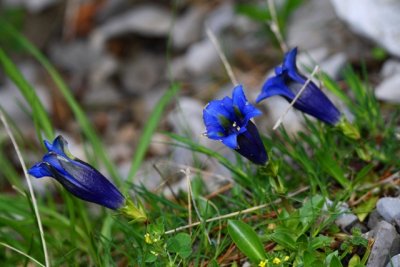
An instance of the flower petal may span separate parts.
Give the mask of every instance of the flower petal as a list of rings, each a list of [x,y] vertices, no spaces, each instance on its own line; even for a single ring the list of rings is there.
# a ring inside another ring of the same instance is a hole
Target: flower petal
[[[36,164],[29,169],[28,172],[31,176],[36,177],[34,178],[50,177],[52,176],[52,173],[50,171],[46,162],[40,162]]]
[[[257,97],[256,102],[258,103],[263,100],[270,97],[274,96],[279,95],[286,98],[288,101],[292,101],[295,97],[295,95],[286,85],[284,81],[284,74],[280,75],[278,75],[270,78],[265,82],[262,88],[262,90],[259,96]]]
[[[222,143],[229,147],[229,148],[233,149],[237,149],[238,147],[237,139],[237,135],[235,134],[231,134],[233,135],[230,135],[221,139]]]

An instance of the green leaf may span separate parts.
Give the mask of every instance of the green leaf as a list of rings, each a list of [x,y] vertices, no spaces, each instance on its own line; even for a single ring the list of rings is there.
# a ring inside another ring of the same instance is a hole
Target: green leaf
[[[359,267],[361,264],[360,258],[356,253],[350,260],[348,264],[348,267]]]
[[[353,210],[356,215],[361,222],[363,222],[368,215],[369,214],[370,214],[373,209],[374,209],[379,198],[376,196],[370,198],[366,201],[364,201]]]
[[[309,248],[312,250],[315,250],[326,247],[329,247],[331,243],[333,240],[333,238],[321,235],[320,236],[313,238],[309,244]]]
[[[340,185],[346,189],[350,189],[351,185],[350,181],[347,179],[343,170],[336,160],[333,157],[327,150],[323,151],[322,150],[316,155],[318,160],[321,164],[323,169],[337,181]]]
[[[234,242],[241,252],[245,254],[250,260],[254,262],[258,262],[265,259],[265,253],[264,248],[258,236],[254,230],[250,226],[243,222],[238,220],[228,220],[228,232],[230,236]]]
[[[302,208],[299,209],[300,219],[303,225],[303,229],[304,231],[310,228],[314,223],[316,219],[320,214],[320,210],[321,210],[324,203],[324,198],[320,195],[315,195],[304,204]]]
[[[296,237],[294,232],[288,229],[277,228],[274,233],[270,236],[272,240],[273,240],[277,243],[285,248],[289,249],[294,251],[297,250],[296,241]]]
[[[334,267],[343,267],[343,265],[342,265],[338,255],[338,251],[334,251],[327,256],[325,260],[325,266]]]
[[[176,253],[185,259],[185,258],[189,257],[192,252],[191,241],[191,236],[185,233],[180,233],[178,234],[172,238],[168,239],[167,244],[167,250],[173,253]]]

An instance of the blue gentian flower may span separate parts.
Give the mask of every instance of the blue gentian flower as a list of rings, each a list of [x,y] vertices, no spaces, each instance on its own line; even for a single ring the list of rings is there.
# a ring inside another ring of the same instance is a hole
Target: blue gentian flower
[[[285,98],[288,102],[292,102],[295,97],[307,80],[305,76],[298,72],[296,64],[297,47],[286,53],[282,66],[275,67],[275,76],[267,79],[262,88],[262,91],[256,100],[257,103],[268,97],[279,95]],[[335,125],[339,122],[341,115],[337,108],[334,105],[320,89],[311,80],[293,106],[295,108],[320,120],[328,124]]]
[[[28,171],[29,174],[37,178],[49,176],[57,180],[64,188],[77,197],[86,201],[98,204],[114,210],[122,208],[125,202],[125,198],[115,186],[109,181],[98,171],[88,164],[78,159],[71,155],[67,148],[67,141],[61,136],[59,136],[51,143],[45,140],[44,143],[48,151],[44,156],[41,162],[39,162],[33,166]]]
[[[261,165],[265,164],[268,158],[266,151],[256,127],[250,119],[263,113],[248,102],[243,91],[242,85],[238,85],[233,89],[232,98],[226,97],[221,100],[214,100],[209,103],[208,104],[203,111],[203,118],[206,129],[206,134],[208,138],[221,141],[225,145],[234,150],[254,163]]]

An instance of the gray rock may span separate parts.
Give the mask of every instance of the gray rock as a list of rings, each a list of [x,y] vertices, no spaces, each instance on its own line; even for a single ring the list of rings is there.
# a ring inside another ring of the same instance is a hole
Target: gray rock
[[[217,35],[222,32],[226,28],[234,23],[235,17],[233,2],[231,1],[224,1],[223,4],[211,11],[207,17],[205,21],[205,25],[215,34]]]
[[[299,46],[305,49],[312,49],[320,47],[329,47],[330,42],[333,29],[332,23],[336,18],[334,11],[329,1],[312,0],[308,1],[297,10],[295,11],[288,24],[288,29],[287,42],[290,47]],[[333,35],[337,38],[336,34]]]
[[[393,256],[389,262],[386,266],[387,267],[399,267],[400,265],[400,254]]]
[[[380,221],[384,220],[382,216],[380,215],[376,209],[369,214],[368,222],[367,225],[369,229],[373,229]]]
[[[175,22],[174,27],[172,32],[173,36],[173,44],[175,48],[181,49],[185,48],[192,43],[197,41],[201,39],[203,31],[203,22],[206,12],[206,10],[198,6],[193,6]]]
[[[354,31],[362,35],[371,39],[378,44],[386,48],[391,53],[400,57],[400,28],[397,26],[400,25],[400,2],[396,0],[331,0],[338,16],[343,20],[349,24]]]
[[[205,75],[214,71],[218,67],[220,67],[220,60],[217,51],[209,39],[204,39],[204,40],[192,45],[189,49],[185,57],[185,62],[187,71],[191,74],[195,76],[200,76]]]
[[[385,197],[380,199],[379,199],[376,206],[377,210],[377,211],[384,219],[386,221],[390,223],[394,222],[395,218],[400,218],[400,198]]]
[[[153,88],[159,81],[160,77],[163,77],[162,73],[161,73],[165,64],[165,61],[163,56],[154,55],[149,53],[138,53],[132,60],[128,60],[125,64],[121,66],[120,74],[124,90],[132,94],[140,94],[145,92]]]
[[[129,33],[134,33],[152,37],[162,37],[168,35],[172,22],[172,15],[168,10],[160,6],[149,4],[145,5],[139,6],[131,10],[127,11],[123,14],[121,14],[112,19],[108,20],[105,24],[94,30],[91,36],[91,46],[95,49],[102,49],[106,40],[110,38]]]
[[[55,43],[51,45],[49,50],[50,56],[54,64],[65,69],[81,76],[86,74],[90,68],[94,63],[99,56],[99,53],[91,48],[86,41],[75,41],[73,42]]]
[[[368,232],[365,236],[368,238],[374,238],[374,243],[366,267],[385,267],[389,260],[391,255],[399,254],[399,245],[400,237],[396,231],[394,226],[385,221],[380,221],[372,231]]]
[[[339,215],[338,216],[335,221],[335,224],[341,228],[344,232],[350,233],[353,226],[359,222],[358,217],[351,212],[347,203],[344,202],[340,202],[336,204],[334,212]],[[323,209],[326,210],[330,209],[333,205],[334,204],[331,200],[327,199],[324,205]],[[357,227],[363,228],[359,223]]]
[[[116,105],[120,103],[123,98],[121,94],[117,89],[117,88],[108,82],[106,83],[105,83],[100,86],[95,87],[91,87],[88,92],[87,91],[85,95],[83,101],[85,105],[93,108],[94,107],[103,107],[103,109],[106,105],[108,107],[112,105]]]
[[[53,5],[58,3],[60,1],[58,0],[4,0],[2,4],[8,7],[22,7],[20,6],[27,8],[28,11],[34,13],[38,13]]]

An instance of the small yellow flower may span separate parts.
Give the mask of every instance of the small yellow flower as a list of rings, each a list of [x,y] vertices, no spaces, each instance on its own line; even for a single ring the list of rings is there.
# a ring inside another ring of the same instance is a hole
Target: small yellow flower
[[[273,259],[273,264],[279,265],[279,263],[280,265],[282,261],[280,261],[282,260],[276,257]]]
[[[264,260],[260,261],[260,263],[258,265],[258,267],[266,267],[266,265],[268,262],[268,260]]]
[[[154,251],[150,251],[154,256],[158,256],[160,254]]]
[[[284,261],[288,261],[290,257],[289,256],[285,256],[284,259]]]
[[[153,242],[151,239],[149,232],[148,234],[147,232],[144,236],[145,242],[148,244],[152,244]]]

